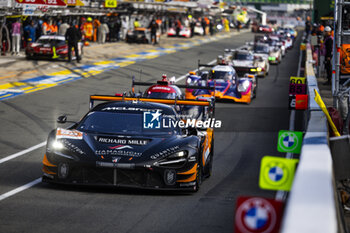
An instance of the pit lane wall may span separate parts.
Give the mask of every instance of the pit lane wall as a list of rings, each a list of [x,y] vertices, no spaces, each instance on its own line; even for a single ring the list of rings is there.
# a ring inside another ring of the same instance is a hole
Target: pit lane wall
[[[335,189],[333,173],[333,164],[330,149],[328,143],[328,131],[327,120],[325,115],[314,100],[314,92],[315,88],[319,92],[312,62],[312,53],[310,44],[307,44],[305,71],[305,77],[307,78],[309,99],[308,118],[308,124],[306,133],[304,137],[300,160],[295,176],[292,188],[287,201],[281,231],[283,233],[308,233],[312,232],[323,233],[334,233],[338,232],[337,210],[335,198]]]

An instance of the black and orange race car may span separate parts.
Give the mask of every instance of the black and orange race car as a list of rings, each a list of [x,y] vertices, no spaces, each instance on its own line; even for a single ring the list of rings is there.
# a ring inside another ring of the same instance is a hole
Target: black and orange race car
[[[215,120],[214,115],[215,102],[207,101],[143,98],[120,96],[90,96],[90,111],[78,122],[67,128],[58,128],[52,131],[48,137],[46,151],[43,160],[43,181],[53,183],[95,185],[106,185],[120,187],[132,187],[148,189],[183,190],[197,191],[201,185],[202,179],[211,175],[213,161],[214,127],[220,127],[222,122]],[[178,114],[174,107],[179,105],[190,106],[198,106],[206,109],[206,120],[189,118]],[[66,116],[60,116],[58,122],[64,124],[67,120]],[[94,101],[105,101],[95,106]]]

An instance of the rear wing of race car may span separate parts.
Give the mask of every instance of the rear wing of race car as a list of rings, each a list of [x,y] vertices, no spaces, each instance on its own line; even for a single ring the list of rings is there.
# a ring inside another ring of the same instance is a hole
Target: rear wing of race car
[[[213,63],[215,64],[202,64],[201,65],[200,60],[198,60],[198,70],[200,70],[200,67],[210,67],[210,68],[215,66],[218,64]]]
[[[214,87],[202,86],[191,86],[187,85],[175,84],[170,83],[167,81],[157,81],[156,83],[150,82],[138,82],[134,80],[134,76],[133,75],[132,84],[132,93],[135,93],[135,86],[148,86],[148,87],[156,84],[163,85],[173,85],[178,87],[179,88],[199,89],[204,90],[210,90],[215,91],[215,89]]]
[[[232,67],[236,70],[236,74],[237,73],[239,77],[244,76],[246,74],[256,74],[256,73],[261,71],[261,68],[257,67],[246,67],[238,66],[234,66]]]
[[[94,106],[94,101],[136,101],[149,102],[166,104],[171,105],[182,105],[197,106],[201,106],[208,107],[211,112],[214,112],[215,108],[215,101],[213,100],[209,100],[208,98],[204,98],[201,100],[190,100],[168,99],[158,99],[148,98],[140,97],[142,98],[133,97],[121,96],[99,95],[91,95],[90,98],[90,108],[91,110]]]
[[[257,67],[246,67],[236,66],[232,66],[236,71],[237,75],[240,77],[244,76],[246,74],[257,74],[255,73],[262,71],[257,69],[260,69]],[[200,67],[212,67],[216,66],[216,64],[210,65],[206,64],[202,64],[201,65],[200,60],[198,60],[198,71]]]

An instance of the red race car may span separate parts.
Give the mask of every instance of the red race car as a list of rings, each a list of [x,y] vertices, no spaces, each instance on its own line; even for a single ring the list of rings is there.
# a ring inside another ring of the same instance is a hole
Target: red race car
[[[267,25],[260,25],[258,28],[258,32],[265,33],[271,33],[275,30],[273,28]]]
[[[50,35],[43,35],[35,42],[28,45],[25,51],[27,60],[28,59],[40,58],[47,59],[64,59],[68,58],[68,46],[66,43],[65,38],[64,36]],[[79,54],[83,54],[81,52],[82,45],[79,42],[78,45],[80,52]],[[72,51],[72,55],[74,58],[75,54],[74,51]]]

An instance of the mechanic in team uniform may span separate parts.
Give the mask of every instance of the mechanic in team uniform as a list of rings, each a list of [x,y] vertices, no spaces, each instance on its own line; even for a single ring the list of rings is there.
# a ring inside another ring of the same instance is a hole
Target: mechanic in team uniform
[[[157,38],[156,36],[158,27],[159,27],[155,20],[153,18],[149,26],[151,34],[151,41],[153,44],[157,44]]]
[[[69,60],[67,61],[71,62],[72,58],[72,48],[74,48],[75,53],[77,61],[78,62],[80,62],[80,59],[78,47],[78,43],[81,39],[82,36],[81,35],[80,31],[75,27],[76,23],[74,21],[71,26],[68,28],[66,33],[65,36],[68,46],[68,56]]]
[[[324,41],[325,62],[325,67],[327,75],[327,81],[323,84],[325,85],[329,85],[331,84],[332,74],[332,60],[333,42],[333,38],[331,34],[332,30],[331,27],[327,26],[326,26],[324,30],[325,34]]]

